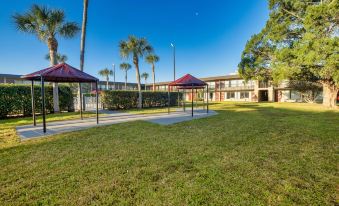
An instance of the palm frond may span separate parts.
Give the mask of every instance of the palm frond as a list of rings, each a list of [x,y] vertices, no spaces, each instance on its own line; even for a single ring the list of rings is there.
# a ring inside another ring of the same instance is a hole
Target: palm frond
[[[120,65],[120,69],[125,71],[129,71],[127,70],[131,69],[131,65],[128,63],[121,63]]]
[[[61,26],[64,21],[65,17],[64,11],[57,9],[53,9],[55,10],[51,10],[48,17],[48,21],[46,23],[46,27],[47,25],[48,29],[51,33],[53,36],[57,32],[57,28]]]
[[[158,62],[160,60],[159,56],[158,56],[154,54],[148,54],[150,55],[146,56],[146,58],[145,58],[147,63],[152,64]]]
[[[80,30],[80,28],[76,22],[68,22],[64,24],[59,28],[59,31],[58,31],[60,35],[66,38],[71,38],[75,36]]]
[[[141,78],[142,78],[146,81],[148,79],[149,75],[147,72],[145,72],[141,74]]]
[[[67,61],[68,59],[69,58],[65,55],[58,53],[57,52],[56,57],[58,63],[63,63]],[[50,55],[49,53],[45,55],[45,59],[49,61],[50,61]]]
[[[16,26],[17,30],[24,32],[31,33],[35,33],[36,31],[36,25],[32,20],[32,18],[30,14],[26,14],[22,15],[18,14],[16,14],[12,16],[12,17]]]
[[[123,58],[128,58],[130,53],[130,51],[128,47],[128,45],[126,41],[120,41],[119,44],[120,52],[120,56]]]

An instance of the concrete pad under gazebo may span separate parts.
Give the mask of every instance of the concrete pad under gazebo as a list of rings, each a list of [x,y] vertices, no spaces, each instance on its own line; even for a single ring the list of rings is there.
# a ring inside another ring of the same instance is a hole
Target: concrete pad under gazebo
[[[90,75],[71,66],[65,63],[61,63],[45,69],[37,71],[33,73],[25,75],[20,78],[32,81],[31,88],[32,103],[32,107],[33,125],[36,126],[35,108],[34,97],[34,81],[41,81],[41,87],[42,105],[43,127],[43,132],[46,133],[46,116],[45,99],[45,95],[44,82],[57,82],[55,83],[64,82],[75,82],[80,84],[83,83],[88,83],[95,82],[96,88],[96,123],[99,124],[98,109],[98,79]],[[82,120],[82,104],[80,101],[80,115]],[[80,87],[80,97],[81,95],[81,85]]]
[[[192,107],[191,111],[191,115],[193,118],[194,111],[193,107],[193,103],[194,89],[196,90],[199,89],[203,89],[203,94],[206,86],[207,93],[208,95],[208,84],[205,82],[189,74],[187,74],[182,77],[168,84],[168,113],[170,113],[170,87],[177,87],[178,91],[181,89],[182,90],[184,90],[184,94],[186,89],[190,89],[192,93],[191,107]],[[207,113],[209,112],[208,97],[207,98],[207,107],[206,111]],[[184,112],[185,110],[185,103],[183,104],[184,108]]]

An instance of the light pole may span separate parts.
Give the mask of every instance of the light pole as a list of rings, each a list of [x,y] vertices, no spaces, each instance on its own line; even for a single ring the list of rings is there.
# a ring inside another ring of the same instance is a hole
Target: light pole
[[[116,90],[115,79],[115,65],[113,62],[113,86],[114,90]]]
[[[174,82],[176,79],[176,69],[175,54],[175,46],[172,42],[171,45],[172,49],[173,47],[173,70],[174,74],[173,72],[174,76]]]

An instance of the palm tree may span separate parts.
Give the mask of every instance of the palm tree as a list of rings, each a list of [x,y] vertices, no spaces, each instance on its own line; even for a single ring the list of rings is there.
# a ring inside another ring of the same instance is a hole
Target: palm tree
[[[145,79],[144,80],[144,90],[146,91],[147,80],[149,76],[149,74],[145,72],[141,74],[141,78]]]
[[[23,14],[15,14],[13,17],[15,23],[18,30],[26,33],[30,33],[36,35],[40,41],[42,41],[46,43],[49,49],[50,61],[50,65],[52,66],[57,64],[57,58],[58,42],[56,38],[58,36],[66,38],[72,38],[78,33],[79,29],[77,23],[73,22],[65,22],[65,14],[63,10],[55,9],[48,9],[47,7],[41,6],[34,4],[29,11]],[[53,98],[54,112],[59,112],[58,84],[53,82]]]
[[[123,63],[121,64],[120,65],[120,69],[124,71],[125,73],[125,90],[127,90],[127,74],[128,70],[132,69],[131,68],[131,65],[128,63]]]
[[[69,58],[65,55],[63,55],[59,53],[57,53],[56,56],[57,63],[65,63],[68,59]],[[45,57],[46,60],[50,61],[50,55],[48,54],[46,54]]]
[[[97,73],[100,75],[106,78],[106,88],[108,91],[109,87],[109,76],[112,76],[113,75],[113,71],[108,69],[109,68],[106,68],[101,70]]]
[[[134,36],[130,35],[126,41],[122,41],[119,43],[120,53],[121,57],[126,58],[130,58],[128,57],[132,56],[134,65],[136,70],[136,79],[137,79],[139,95],[138,100],[138,108],[142,108],[142,100],[141,85],[140,81],[139,62],[139,58],[141,58],[145,55],[150,53],[154,50],[153,49],[145,38],[138,38]]]
[[[85,44],[86,35],[87,17],[88,4],[88,0],[84,0],[83,3],[83,14],[82,25],[81,36],[80,53],[80,70],[83,71],[84,63]]]
[[[88,1],[89,0],[84,0],[83,3],[83,14],[82,25],[81,34],[80,51],[80,70],[83,71],[84,69],[84,63],[85,47],[86,33],[87,19]],[[78,83],[78,96],[79,108],[81,108],[80,105],[82,101],[81,98],[81,83]]]
[[[157,55],[153,54],[151,54],[146,57],[146,62],[152,65],[152,70],[153,86],[153,91],[155,91],[155,63],[159,61],[160,59]]]

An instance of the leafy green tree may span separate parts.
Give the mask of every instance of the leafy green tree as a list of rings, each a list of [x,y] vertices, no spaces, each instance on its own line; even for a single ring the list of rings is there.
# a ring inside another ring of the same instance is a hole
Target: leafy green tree
[[[122,40],[119,44],[120,53],[121,57],[128,59],[131,55],[132,56],[134,67],[135,65],[136,73],[136,78],[138,85],[139,96],[138,99],[138,108],[142,108],[142,101],[141,84],[140,80],[139,63],[139,58],[143,58],[144,56],[153,52],[153,48],[151,46],[145,38],[138,38],[134,36],[130,35],[127,40],[123,41]]]
[[[127,77],[128,71],[129,70],[131,69],[131,65],[128,63],[121,63],[120,65],[120,69],[124,71],[125,73],[125,90],[127,90],[127,79],[128,75]]]
[[[295,80],[296,77],[303,81],[310,81],[322,84],[323,90],[323,104],[334,109],[336,106],[336,98],[339,88],[339,72],[338,21],[338,14],[339,4],[337,0],[315,0],[311,1],[307,0],[294,1],[288,0],[269,0],[270,17],[262,31],[258,34],[253,36],[246,46],[239,64],[239,73],[246,79],[272,78],[276,82],[286,79],[291,79]]]
[[[58,45],[57,36],[68,38],[72,38],[78,33],[79,29],[77,23],[73,22],[66,22],[65,18],[65,14],[63,10],[55,9],[48,9],[47,7],[41,6],[34,4],[29,11],[23,14],[15,14],[13,17],[16,26],[18,30],[27,33],[33,34],[37,36],[39,40],[47,44],[49,50],[50,60],[50,65],[52,66],[57,64],[57,55]],[[53,100],[54,112],[59,112],[58,84],[54,82],[53,87]]]
[[[101,70],[98,72],[98,74],[106,79],[106,89],[109,90],[109,76],[113,76],[113,71],[107,68],[105,68]]]
[[[56,59],[57,63],[65,63],[68,59],[69,58],[65,55],[63,55],[59,53],[56,54]],[[50,54],[46,54],[45,57],[46,60],[50,61]]]
[[[141,78],[145,79],[144,80],[144,89],[146,92],[147,86],[146,88],[147,82],[147,78],[148,80],[149,74],[146,72],[145,72],[141,74]]]
[[[160,58],[156,55],[155,54],[151,54],[147,56],[146,57],[146,62],[152,65],[152,71],[153,87],[153,91],[155,91],[155,63],[159,61]]]

